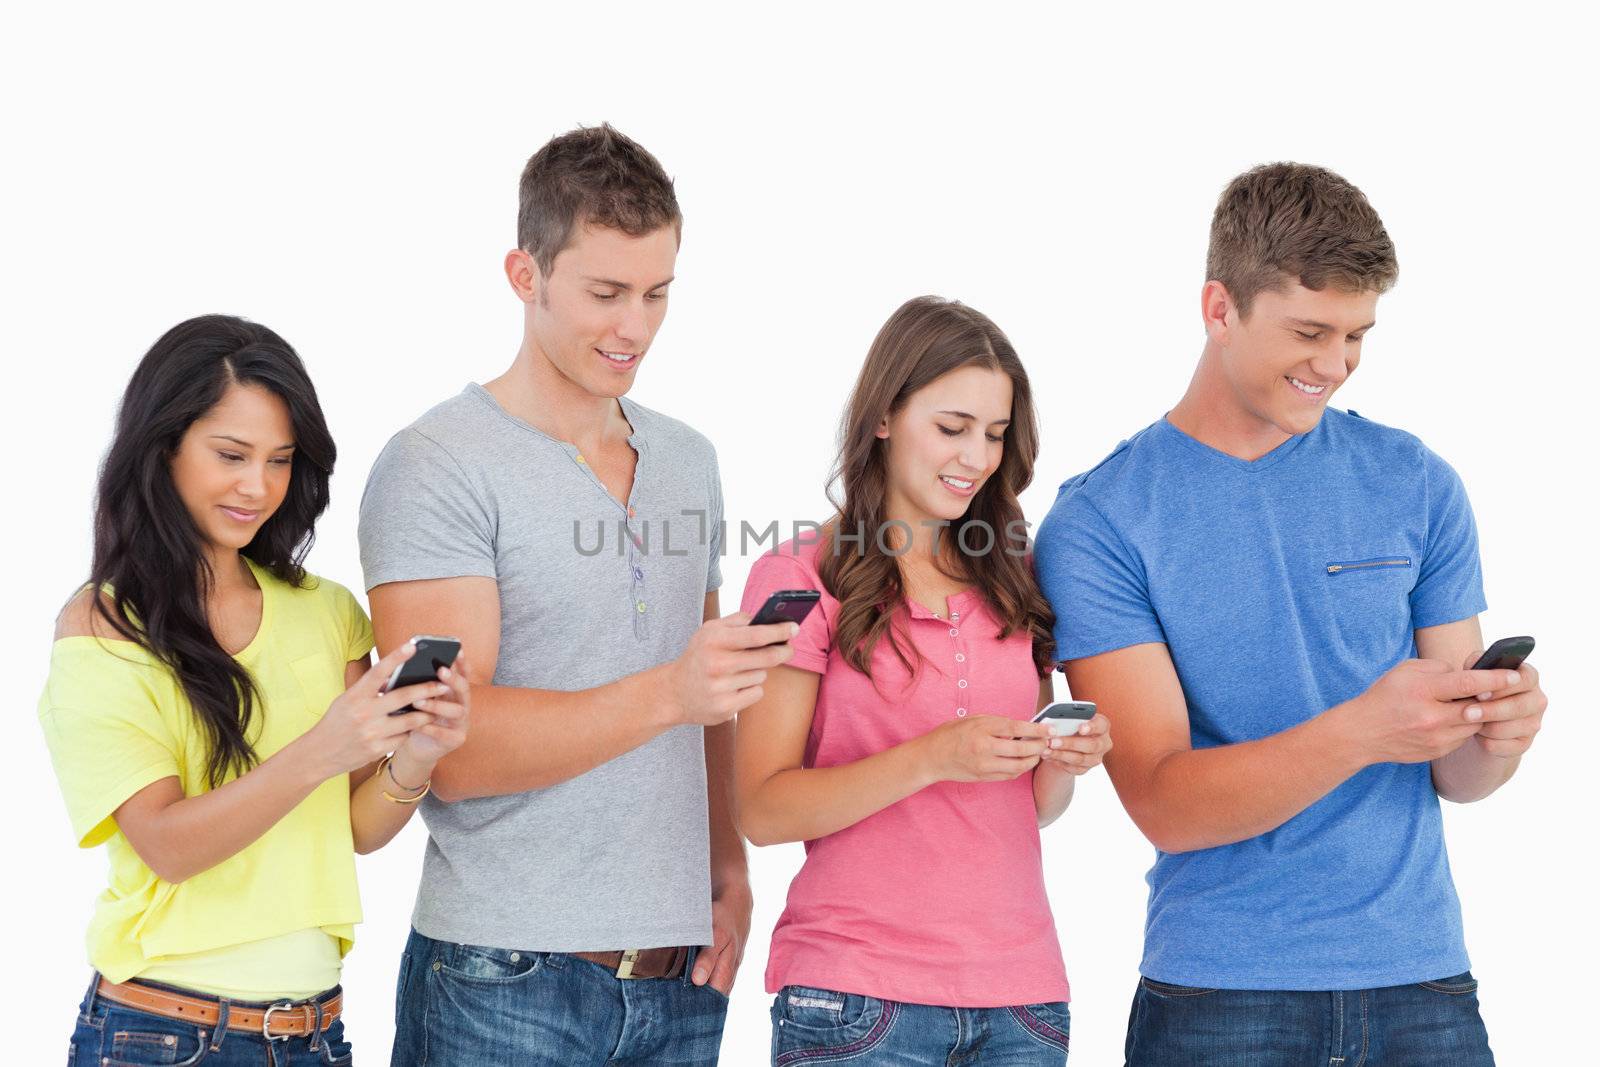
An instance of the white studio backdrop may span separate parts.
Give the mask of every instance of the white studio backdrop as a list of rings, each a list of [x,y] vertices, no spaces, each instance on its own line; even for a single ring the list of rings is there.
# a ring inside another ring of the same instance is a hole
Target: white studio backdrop
[[[1163,412],[1181,395],[1202,342],[1198,304],[1209,213],[1225,181],[1254,163],[1287,158],[1331,166],[1361,186],[1387,221],[1403,270],[1338,404],[1413,431],[1460,470],[1476,507],[1490,599],[1486,636],[1533,632],[1552,710],[1517,779],[1487,802],[1446,811],[1449,844],[1491,1039],[1504,1065],[1574,1063],[1594,952],[1592,826],[1594,527],[1592,412],[1595,258],[1593,25],[1540,3],[1483,11],[1347,4],[1298,15],[1280,4],[1079,14],[1025,7],[853,4],[801,8],[533,5],[414,13],[388,7],[79,6],[11,12],[0,49],[4,109],[3,350],[7,359],[5,644],[15,658],[5,905],[13,932],[4,988],[21,1025],[7,1037],[7,1063],[58,1063],[88,971],[81,937],[105,871],[102,853],[76,851],[34,714],[56,611],[87,571],[92,483],[119,395],[136,360],[167,327],[198,312],[243,313],[280,331],[308,361],[341,453],[310,568],[359,590],[355,511],[369,465],[390,434],[438,400],[501,372],[519,344],[520,313],[499,269],[514,234],[516,177],[543,140],[574,125],[610,121],[654,151],[675,179],[687,220],[670,313],[632,395],[699,428],[719,447],[730,521],[825,519],[822,485],[842,404],[876,327],[906,297],[937,292],[983,309],[1009,333],[1035,380],[1044,445],[1024,507],[1037,524],[1061,483]],[[1073,993],[1073,1064],[1117,1064],[1140,951],[1148,847],[1097,772],[1043,840]],[[346,968],[350,1033],[362,1064],[383,1063],[391,1041],[393,984],[425,841],[419,819],[383,852],[359,861],[366,919]],[[768,939],[802,849],[788,845],[751,854],[756,913],[725,1036],[724,1064],[766,1063],[769,1025],[761,979]],[[750,564],[733,540],[722,600],[733,611]]]

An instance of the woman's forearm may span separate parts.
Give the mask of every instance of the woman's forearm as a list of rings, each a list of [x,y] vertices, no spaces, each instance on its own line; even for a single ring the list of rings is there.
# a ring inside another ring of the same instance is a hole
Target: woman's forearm
[[[772,775],[747,797],[739,813],[739,829],[755,846],[816,839],[849,827],[936,782],[924,755],[920,737],[855,762],[824,768],[787,769]]]
[[[167,779],[130,798],[116,814],[119,827],[142,860],[163,880],[176,884],[224,862],[257,840],[332,775],[298,739],[252,769],[217,788],[191,797],[183,797],[176,777]]]
[[[1074,794],[1076,776],[1048,760],[1044,760],[1033,771],[1033,793],[1039,827],[1047,826],[1061,816],[1070,804]]]
[[[366,854],[381,848],[391,840],[407,822],[418,805],[389,799],[384,793],[404,799],[412,797],[432,776],[433,766],[411,761],[406,750],[396,753],[388,769],[380,770],[381,762],[352,776],[350,815],[354,850],[359,854]]]

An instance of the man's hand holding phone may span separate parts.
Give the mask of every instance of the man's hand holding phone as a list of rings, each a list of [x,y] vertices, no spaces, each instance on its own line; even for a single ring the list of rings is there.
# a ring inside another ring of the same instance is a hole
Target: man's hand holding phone
[[[1521,637],[1498,641],[1486,652],[1467,657],[1468,670],[1503,665],[1514,666],[1517,681],[1503,688],[1476,694],[1473,702],[1462,709],[1464,720],[1481,724],[1474,738],[1487,754],[1502,758],[1515,758],[1528,750],[1540,729],[1548,701],[1539,684],[1539,672],[1523,659],[1533,648],[1533,638]]]
[[[1363,766],[1383,762],[1416,763],[1442,758],[1476,736],[1488,753],[1509,758],[1526,750],[1538,730],[1546,702],[1538,683],[1537,671],[1523,663],[1520,656],[1502,654],[1506,643],[1500,642],[1487,653],[1470,657],[1461,671],[1434,660],[1404,660],[1378,679],[1366,692],[1336,709]]]
[[[705,622],[694,634],[684,652],[667,667],[663,707],[672,725],[686,724],[708,726],[725,723],[762,698],[767,671],[788,661],[793,652],[788,642],[799,629],[797,623],[786,621],[759,626],[748,625],[750,616],[742,612]]]

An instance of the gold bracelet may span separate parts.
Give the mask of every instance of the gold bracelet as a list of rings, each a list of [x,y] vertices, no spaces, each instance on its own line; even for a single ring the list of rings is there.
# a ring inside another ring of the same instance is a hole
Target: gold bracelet
[[[380,787],[381,795],[391,802],[398,804],[415,804],[428,794],[431,790],[431,777],[420,787],[409,787],[399,783],[392,770],[393,753],[384,757],[378,769],[377,774],[382,775],[386,774],[395,785],[403,790],[420,788],[421,792],[412,797],[396,797]]]

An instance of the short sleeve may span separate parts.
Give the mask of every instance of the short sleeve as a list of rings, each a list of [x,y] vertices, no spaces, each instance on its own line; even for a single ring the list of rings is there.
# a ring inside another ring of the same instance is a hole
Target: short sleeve
[[[772,593],[780,590],[821,588],[819,579],[796,556],[780,553],[760,556],[753,566],[743,592],[741,610],[754,616]],[[793,655],[786,665],[821,674],[827,670],[831,642],[832,620],[828,597],[824,594],[823,599],[800,624],[800,630],[791,641]]]
[[[1034,549],[1036,578],[1055,615],[1056,658],[1061,661],[1080,659],[1138,644],[1167,641],[1149,596],[1143,566],[1101,511],[1087,497],[1080,486],[1065,488],[1038,531]]]
[[[1410,599],[1413,628],[1423,628],[1462,620],[1481,614],[1486,608],[1476,527],[1468,497],[1460,477],[1441,457],[1423,448],[1423,468],[1427,506],[1427,530],[1418,578]]]
[[[152,783],[168,777],[180,777],[179,746],[160,710],[162,685],[153,666],[130,644],[76,636],[58,641],[53,649],[50,672],[38,707],[41,723],[73,831],[81,848],[101,845],[117,831],[112,814],[130,797]],[[112,651],[117,645],[129,648],[125,653]]]
[[[393,437],[376,460],[361,500],[358,537],[366,589],[391,582],[467,576],[496,577],[493,524],[485,503],[473,489],[471,480],[457,461],[441,446],[413,427]]]
[[[341,631],[345,636],[344,660],[348,662],[366,658],[375,645],[375,641],[369,617],[351,592],[343,586],[334,583],[335,609],[339,617]]]
[[[708,568],[706,590],[707,595],[721,587],[723,581],[719,562],[723,550],[725,509],[718,461],[713,448],[711,455],[709,474],[710,483],[709,506],[707,518],[709,547]]]

